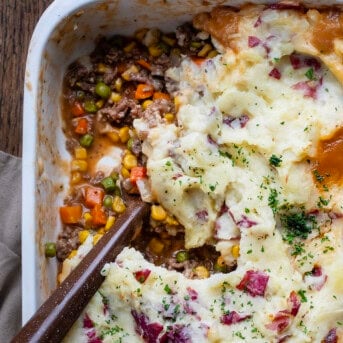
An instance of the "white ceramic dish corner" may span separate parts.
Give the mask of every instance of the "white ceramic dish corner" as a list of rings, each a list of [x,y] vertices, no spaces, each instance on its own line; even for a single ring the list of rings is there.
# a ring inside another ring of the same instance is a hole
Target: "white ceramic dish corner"
[[[44,259],[44,242],[55,241],[61,226],[58,209],[67,193],[70,157],[65,148],[65,142],[63,134],[63,125],[60,112],[60,102],[63,76],[68,65],[75,59],[92,51],[95,39],[98,35],[131,34],[137,29],[143,27],[158,27],[164,30],[171,30],[181,23],[191,19],[196,13],[209,10],[214,6],[220,4],[239,5],[249,2],[257,3],[276,2],[266,1],[213,0],[209,1],[190,0],[76,0],[55,0],[42,16],[36,27],[30,44],[27,61],[25,79],[24,107],[23,156],[22,257],[22,276],[23,290],[22,321],[26,322],[56,286],[57,265],[55,261]],[[307,1],[306,3],[318,6],[339,3],[343,1]]]

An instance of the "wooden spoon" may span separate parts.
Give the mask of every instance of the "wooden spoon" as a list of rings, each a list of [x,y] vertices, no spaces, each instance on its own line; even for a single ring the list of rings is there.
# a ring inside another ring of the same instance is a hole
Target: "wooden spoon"
[[[61,342],[73,324],[77,319],[89,301],[99,288],[104,279],[100,272],[103,267],[106,263],[113,262],[122,249],[129,244],[136,231],[140,226],[144,217],[148,214],[149,208],[148,204],[142,202],[138,196],[127,196],[127,210],[116,221],[114,225],[99,241],[95,246],[56,290],[52,294],[31,318],[13,339],[11,343],[21,343],[30,342],[34,343],[43,342],[48,343]]]

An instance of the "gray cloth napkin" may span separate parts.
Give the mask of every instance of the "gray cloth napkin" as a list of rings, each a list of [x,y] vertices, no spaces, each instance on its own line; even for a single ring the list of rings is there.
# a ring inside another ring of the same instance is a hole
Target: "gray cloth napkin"
[[[1,342],[9,342],[21,327],[21,171],[22,173],[21,159],[7,154],[0,151],[0,324]]]

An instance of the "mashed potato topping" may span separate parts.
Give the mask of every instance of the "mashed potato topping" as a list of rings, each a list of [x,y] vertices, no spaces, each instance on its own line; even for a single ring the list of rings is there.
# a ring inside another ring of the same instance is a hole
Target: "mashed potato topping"
[[[238,12],[223,11],[232,22],[226,28],[227,40],[216,39],[209,15],[196,17],[194,25],[209,30],[222,54],[198,64],[186,57],[180,67],[168,69],[168,76],[177,86],[177,124],[162,123],[151,128],[143,118],[135,121],[135,128],[146,136],[143,149],[148,158],[148,173],[154,197],[185,227],[186,249],[212,243],[228,264],[237,263],[237,269],[228,274],[217,274],[202,280],[189,280],[179,273],[151,265],[135,249],[125,249],[113,264],[105,267],[106,280],[66,340],[74,343],[77,336],[89,342],[90,335],[100,341],[147,342],[337,342],[342,335],[343,313],[342,190],[341,181],[326,172],[317,150],[343,126],[343,92],[338,67],[330,63],[338,54],[333,57],[304,38],[314,32],[313,24],[320,13],[314,10],[304,13],[291,10],[268,9],[249,7]],[[322,153],[335,149],[342,142],[340,136],[324,146]],[[341,44],[335,39],[333,46]]]

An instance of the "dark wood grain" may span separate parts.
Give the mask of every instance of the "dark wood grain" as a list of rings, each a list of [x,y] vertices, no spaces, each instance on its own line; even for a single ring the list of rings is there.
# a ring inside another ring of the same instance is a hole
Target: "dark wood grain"
[[[0,0],[0,104],[0,150],[17,156],[21,156],[22,150],[22,109],[24,77],[26,57],[29,43],[33,30],[40,16],[53,0]]]

